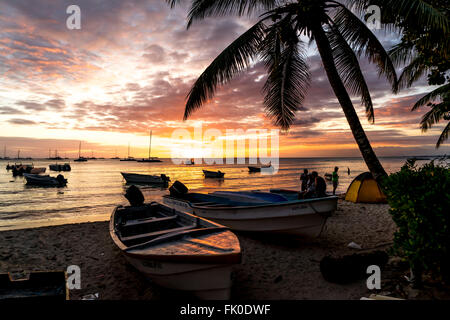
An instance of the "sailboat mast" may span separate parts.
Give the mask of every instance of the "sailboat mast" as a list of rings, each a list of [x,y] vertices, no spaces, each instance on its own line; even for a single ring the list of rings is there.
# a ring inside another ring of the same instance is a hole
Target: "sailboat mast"
[[[130,141],[128,144],[128,159],[130,156]]]
[[[81,140],[79,143],[79,158],[81,158]]]

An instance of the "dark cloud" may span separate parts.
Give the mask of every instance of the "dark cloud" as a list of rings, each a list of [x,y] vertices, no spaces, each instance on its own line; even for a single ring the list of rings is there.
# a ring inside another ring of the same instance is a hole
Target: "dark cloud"
[[[23,119],[14,118],[7,121],[11,124],[20,125],[31,125],[38,124],[35,121]]]

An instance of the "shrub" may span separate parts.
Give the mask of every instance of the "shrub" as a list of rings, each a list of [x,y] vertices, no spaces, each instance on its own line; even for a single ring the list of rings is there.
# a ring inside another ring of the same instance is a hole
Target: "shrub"
[[[422,272],[429,272],[438,280],[449,281],[450,277],[450,167],[444,163],[435,165],[433,161],[418,168],[413,161],[407,161],[400,171],[390,175],[384,180],[382,185],[390,206],[390,213],[398,228],[395,234],[393,248],[396,253],[406,258],[416,279],[416,284],[420,284]]]

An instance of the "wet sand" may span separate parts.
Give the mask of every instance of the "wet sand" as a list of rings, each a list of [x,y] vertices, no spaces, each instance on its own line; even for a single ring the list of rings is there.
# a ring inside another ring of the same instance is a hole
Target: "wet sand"
[[[321,236],[315,239],[294,239],[238,233],[243,253],[243,262],[234,268],[234,282],[232,293],[232,300],[263,299],[277,300],[282,299],[358,299],[371,293],[366,287],[365,279],[345,286],[324,281],[319,268],[319,262],[325,255],[343,255],[375,249],[387,249],[392,242],[395,226],[388,212],[388,204],[356,204],[339,200],[338,209],[328,220]],[[70,265],[78,265],[81,269],[81,290],[70,290],[71,299],[77,300],[88,294],[99,293],[99,299],[165,299],[186,297],[183,293],[162,288],[154,285],[128,264],[110,238],[108,228],[108,222],[93,222],[0,232],[0,273],[21,270],[33,271],[54,270],[64,270]],[[362,250],[351,249],[346,246],[352,241],[362,245]]]

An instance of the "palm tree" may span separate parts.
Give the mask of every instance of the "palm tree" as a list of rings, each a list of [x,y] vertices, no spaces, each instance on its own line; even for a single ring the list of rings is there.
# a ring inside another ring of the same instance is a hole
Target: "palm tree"
[[[430,85],[442,85],[428,93],[416,102],[412,108],[412,111],[424,106],[432,107],[421,119],[420,126],[424,132],[442,120],[448,121],[436,144],[436,149],[447,139],[450,129],[450,78],[445,79],[445,74],[450,66],[449,59],[450,40],[448,15],[450,11],[447,0],[374,0],[358,1],[354,0],[359,6],[360,11],[363,6],[375,4],[385,8],[389,8],[384,16],[385,23],[403,34],[402,41],[393,47],[389,52],[391,59],[396,66],[404,66],[398,81],[398,89],[409,88],[425,74],[429,75],[428,81]],[[439,99],[441,103],[432,103]]]
[[[332,0],[306,0],[290,1],[268,0],[193,0],[188,15],[188,29],[194,21],[213,16],[222,16],[230,14],[244,15],[264,11],[257,22],[219,54],[195,82],[187,97],[184,120],[214,96],[217,86],[229,82],[234,76],[247,68],[258,58],[262,60],[267,68],[268,76],[263,89],[265,94],[264,103],[267,115],[283,130],[287,130],[293,122],[297,111],[305,98],[310,81],[309,69],[306,62],[305,45],[299,36],[303,34],[316,43],[323,65],[332,88],[342,108],[361,153],[370,171],[378,181],[387,175],[372,148],[352,103],[349,93],[360,97],[369,121],[374,122],[374,110],[370,94],[357,58],[364,55],[378,67],[379,74],[385,76],[395,91],[397,82],[395,69],[386,51],[376,37],[366,25],[343,4]],[[167,0],[172,7],[181,0]]]

